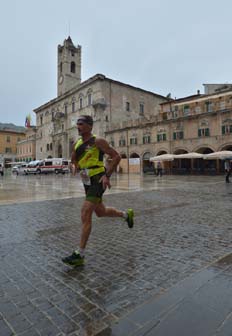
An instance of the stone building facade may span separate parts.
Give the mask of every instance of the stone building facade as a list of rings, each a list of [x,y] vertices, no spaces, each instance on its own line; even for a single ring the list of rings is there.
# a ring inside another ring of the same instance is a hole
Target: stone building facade
[[[149,121],[143,119],[119,124],[106,132],[106,138],[110,141],[123,157],[119,169],[125,172],[138,172],[152,170],[152,163],[149,161],[150,157],[166,153],[179,154],[191,152],[196,152],[205,154],[222,150],[232,150],[232,88],[225,90],[216,90],[210,94],[199,94],[167,102],[161,103],[161,110],[157,117]],[[188,172],[195,173],[214,173],[223,171],[223,162],[219,160],[188,159],[176,160],[163,163],[165,169],[173,172],[182,173]]]
[[[25,129],[25,139],[22,140],[17,143],[17,156],[16,158],[18,162],[20,161],[24,161],[29,162],[36,159],[36,128],[35,126],[31,126]]]
[[[10,167],[11,162],[15,161],[17,157],[17,142],[20,141],[25,138],[25,132],[23,127],[19,127],[12,124],[12,128],[11,126],[4,126],[0,125],[0,161],[4,163],[4,165],[6,168]]]
[[[111,129],[114,124],[131,120],[149,120],[157,116],[160,111],[160,104],[169,100],[161,95],[151,92],[108,78],[101,74],[97,74],[85,81],[81,82],[81,47],[73,45],[71,38],[69,37],[62,46],[58,46],[57,83],[57,87],[58,96],[52,100],[35,109],[37,133],[36,138],[36,159],[42,159],[49,156],[70,158],[73,144],[78,137],[76,126],[76,121],[79,115],[83,114],[87,114],[92,116],[94,120],[94,133],[100,136],[105,136],[106,130]]]

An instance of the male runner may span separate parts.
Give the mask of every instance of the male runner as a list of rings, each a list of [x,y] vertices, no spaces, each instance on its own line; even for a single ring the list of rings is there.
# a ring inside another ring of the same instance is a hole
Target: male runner
[[[80,266],[84,264],[85,250],[90,233],[91,233],[92,217],[93,211],[99,217],[123,217],[127,223],[129,228],[132,228],[134,224],[134,213],[132,209],[128,209],[127,211],[121,211],[111,207],[105,207],[102,201],[102,196],[107,187],[111,188],[110,179],[111,175],[120,161],[121,158],[117,151],[111,147],[105,139],[96,137],[92,134],[93,120],[91,116],[87,115],[81,115],[77,121],[77,127],[79,134],[81,137],[75,144],[73,149],[71,162],[73,166],[73,174],[79,171],[85,188],[86,198],[82,206],[81,212],[82,228],[79,249],[74,251],[71,255],[62,259],[63,263],[73,266]],[[106,153],[111,159],[108,167],[104,168],[103,157]]]

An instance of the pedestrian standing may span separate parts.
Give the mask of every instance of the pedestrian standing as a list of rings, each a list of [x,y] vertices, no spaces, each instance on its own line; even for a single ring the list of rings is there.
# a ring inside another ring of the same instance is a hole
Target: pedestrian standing
[[[81,210],[81,215],[82,227],[79,247],[69,256],[62,259],[63,263],[73,266],[80,266],[84,264],[85,252],[86,246],[91,232],[92,224],[92,216],[94,212],[99,217],[120,217],[126,221],[129,228],[132,228],[134,224],[134,214],[133,209],[129,209],[122,211],[112,207],[106,207],[102,200],[102,196],[106,189],[111,187],[110,180],[111,175],[116,168],[121,158],[117,151],[109,145],[105,139],[99,138],[92,134],[93,120],[91,116],[87,115],[81,115],[77,121],[77,126],[78,132],[81,137],[75,144],[73,150],[71,158],[73,174],[79,171],[84,186],[86,197]],[[105,153],[110,157],[109,166],[105,169],[103,159]]]
[[[229,180],[231,173],[231,166],[230,161],[231,160],[227,159],[226,158],[224,166],[225,168],[226,176],[225,180],[227,184],[228,183],[230,182],[230,178]]]
[[[160,161],[158,161],[157,164],[157,176],[163,177],[162,176],[162,165]]]

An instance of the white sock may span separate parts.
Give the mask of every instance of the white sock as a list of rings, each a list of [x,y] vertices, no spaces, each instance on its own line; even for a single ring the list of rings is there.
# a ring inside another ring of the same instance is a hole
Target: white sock
[[[79,248],[79,250],[78,250],[80,254],[81,257],[84,257],[85,253],[85,248]]]
[[[127,219],[127,212],[125,211],[123,211],[123,218],[126,219]]]

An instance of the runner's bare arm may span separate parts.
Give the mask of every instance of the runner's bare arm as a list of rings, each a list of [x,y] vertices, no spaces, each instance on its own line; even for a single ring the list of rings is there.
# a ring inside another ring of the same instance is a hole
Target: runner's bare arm
[[[79,169],[78,166],[76,158],[76,154],[75,145],[73,145],[71,157],[71,171],[73,175],[75,175]]]
[[[121,159],[121,158],[118,152],[113,148],[112,148],[106,140],[102,138],[96,138],[95,144],[101,151],[109,156],[111,160],[107,168],[106,174],[109,178],[119,163]]]

